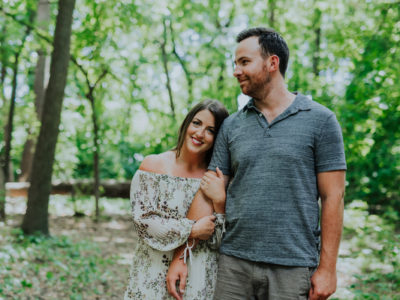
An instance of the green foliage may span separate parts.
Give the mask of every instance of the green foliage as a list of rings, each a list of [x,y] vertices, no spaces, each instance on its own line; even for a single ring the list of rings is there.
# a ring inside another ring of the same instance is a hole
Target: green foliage
[[[343,239],[345,248],[347,248],[346,255],[341,255],[341,258],[346,260],[348,264],[358,265],[359,268],[355,283],[351,285],[351,289],[355,296],[355,299],[397,299],[400,295],[400,254],[400,234],[394,224],[399,224],[400,218],[398,212],[393,210],[389,210],[381,216],[369,214],[367,203],[356,199],[349,205],[345,211],[344,237]]]
[[[73,241],[70,237],[60,236],[51,238],[39,235],[24,236],[20,230],[9,230],[5,228],[0,228],[2,236],[7,238],[0,243],[0,297],[19,299],[30,297],[35,299],[43,297],[42,290],[51,290],[51,298],[83,299],[87,295],[100,295],[104,298],[108,296],[105,289],[107,283],[113,275],[109,272],[108,268],[116,263],[117,257],[104,258],[96,244],[87,240]]]
[[[240,88],[232,75],[236,34],[243,29],[253,26],[272,26],[286,38],[291,54],[287,76],[288,89],[309,95],[335,112],[342,127],[348,164],[346,200],[361,199],[367,201],[371,212],[382,213],[390,207],[400,210],[398,187],[400,183],[400,128],[400,90],[398,86],[400,70],[400,53],[398,45],[400,38],[400,6],[394,1],[274,1],[233,1],[223,0],[202,2],[183,0],[161,1],[84,1],[77,5],[74,17],[71,52],[76,62],[71,62],[54,169],[54,179],[88,178],[93,176],[93,138],[92,111],[86,96],[89,91],[88,81],[93,85],[105,69],[108,73],[94,89],[95,113],[99,120],[100,163],[100,178],[126,179],[131,177],[145,155],[162,152],[173,147],[180,123],[190,106],[205,98],[215,98],[223,102],[231,113],[237,111]],[[34,29],[21,55],[12,157],[17,175],[26,136],[37,133],[38,122],[35,117],[32,92],[33,72],[37,57],[35,50],[44,45],[49,46],[50,34]],[[29,20],[28,11],[35,11],[37,1],[6,1],[2,7],[0,33],[0,65],[6,72],[5,81],[1,83],[6,98],[0,97],[2,111],[1,124],[4,128],[12,71],[13,57]],[[166,56],[176,117],[172,117],[161,48],[165,44]],[[57,5],[52,2],[52,29]]]

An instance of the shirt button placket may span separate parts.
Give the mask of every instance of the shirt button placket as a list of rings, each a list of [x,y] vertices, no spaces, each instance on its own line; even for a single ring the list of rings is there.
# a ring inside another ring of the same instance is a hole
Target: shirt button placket
[[[267,137],[271,137],[270,128],[271,127],[267,127],[266,131],[266,135]]]

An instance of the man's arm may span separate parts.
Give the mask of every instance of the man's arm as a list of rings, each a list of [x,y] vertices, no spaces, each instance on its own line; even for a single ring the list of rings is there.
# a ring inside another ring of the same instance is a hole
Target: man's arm
[[[317,178],[319,194],[321,199],[321,245],[320,262],[318,267],[311,279],[311,288],[309,294],[309,299],[326,299],[335,292],[337,283],[336,270],[336,264],[341,236],[342,231],[343,219],[345,179],[345,171],[331,171],[318,173]]]

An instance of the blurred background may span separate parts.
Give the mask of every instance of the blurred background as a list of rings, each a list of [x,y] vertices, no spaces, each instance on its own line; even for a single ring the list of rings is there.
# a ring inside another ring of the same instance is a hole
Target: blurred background
[[[175,146],[178,128],[189,108],[204,98],[215,98],[224,103],[232,114],[247,101],[232,74],[236,34],[249,27],[262,26],[275,28],[285,38],[291,52],[286,80],[289,90],[303,93],[334,111],[342,127],[348,168],[345,203],[345,225],[339,260],[339,290],[331,299],[400,299],[399,247],[400,173],[400,2],[393,0],[370,1],[240,0],[177,0],[165,1],[123,0],[119,1],[87,0],[34,1],[2,0],[0,7],[0,219],[0,299],[115,299],[120,299],[128,279],[129,255],[134,243],[129,214],[129,181],[146,155],[165,151]],[[42,176],[51,186],[46,191],[28,190],[29,182],[43,187]],[[36,155],[35,148],[48,142],[55,146],[55,154],[42,148]],[[36,158],[36,166],[49,165],[52,171],[45,174],[46,167],[32,167]],[[61,67],[49,68],[52,60]],[[49,110],[57,102],[60,109]]]

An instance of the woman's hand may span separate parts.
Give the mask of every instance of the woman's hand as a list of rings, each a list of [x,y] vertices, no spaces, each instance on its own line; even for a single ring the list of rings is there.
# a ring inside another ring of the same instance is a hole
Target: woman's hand
[[[206,216],[199,219],[192,227],[191,233],[189,237],[192,238],[203,240],[207,240],[213,233],[214,232],[215,224],[214,222],[216,218],[214,215],[209,215],[211,216]]]
[[[216,172],[208,171],[203,177],[200,184],[200,189],[208,198],[212,200],[215,212],[220,213],[225,213],[225,201],[226,197],[224,176],[221,170],[217,166]]]
[[[175,251],[174,257],[170,264],[166,278],[167,287],[168,293],[172,296],[177,300],[182,300],[184,292],[186,285],[186,280],[188,273],[188,269],[187,265],[183,261],[183,260],[179,258],[181,251],[178,250],[179,248]],[[179,287],[176,285],[179,281]]]

